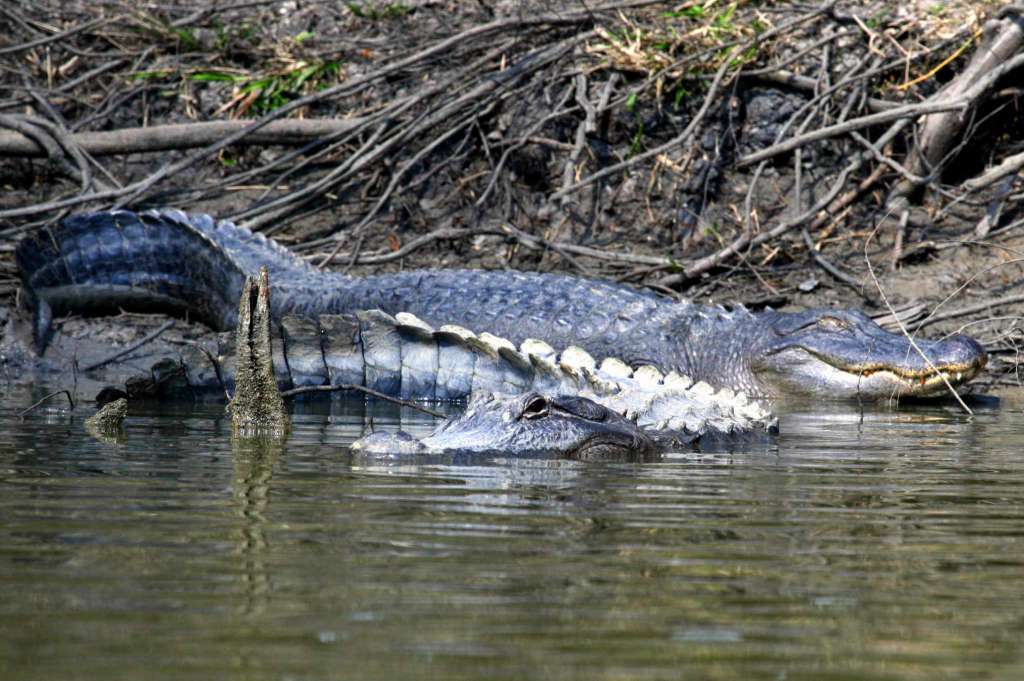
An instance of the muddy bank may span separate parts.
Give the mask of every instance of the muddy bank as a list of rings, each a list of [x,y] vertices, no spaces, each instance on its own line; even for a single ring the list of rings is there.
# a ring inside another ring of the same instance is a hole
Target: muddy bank
[[[22,234],[42,229],[68,212],[111,207],[172,206],[231,218],[280,240],[315,263],[358,273],[414,267],[472,267],[559,270],[623,281],[676,296],[759,307],[858,306],[882,316],[894,309],[908,331],[935,335],[961,330],[979,338],[994,355],[987,384],[1015,383],[1021,301],[1022,189],[1015,164],[1021,153],[1018,61],[1024,40],[1019,13],[998,4],[926,3],[895,9],[887,3],[842,2],[810,7],[707,3],[619,2],[583,8],[577,3],[295,3],[284,1],[223,8],[203,1],[160,11],[113,3],[12,3],[3,10],[13,29],[0,46],[0,155],[0,294],[11,307],[19,285],[11,253]],[[117,321],[126,334],[144,335],[153,325],[128,317]]]
[[[165,391],[174,390],[180,384],[173,368],[180,364],[183,347],[197,345],[216,354],[218,335],[201,325],[160,315],[126,314],[103,318],[72,318],[59,322],[50,347],[41,358],[31,346],[31,329],[26,316],[16,313],[6,306],[0,306],[0,383],[6,391],[18,386],[36,385],[42,390],[69,389],[81,399],[92,401],[106,386],[124,390],[128,382],[138,394],[153,387],[146,380],[170,382]],[[196,395],[201,399],[222,400],[224,395]]]

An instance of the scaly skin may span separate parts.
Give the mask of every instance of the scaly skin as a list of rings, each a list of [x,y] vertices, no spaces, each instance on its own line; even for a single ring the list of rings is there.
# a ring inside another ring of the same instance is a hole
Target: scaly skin
[[[393,433],[375,432],[354,442],[351,449],[372,454],[464,454],[499,453],[505,456],[555,455],[587,461],[610,460],[646,460],[660,453],[714,440],[722,433],[711,430],[699,435],[688,431],[645,427],[602,403],[575,395],[557,395],[531,391],[518,395],[474,394],[464,412],[446,419],[426,437],[418,439],[402,431]],[[746,433],[729,433],[725,442],[732,445],[745,436],[748,445],[764,439],[766,430],[753,430]]]
[[[585,398],[569,396],[548,396],[534,391],[515,396],[480,395],[471,400],[464,413],[445,420],[428,436],[419,440],[401,431],[397,433],[374,433],[354,442],[351,449],[374,454],[419,454],[500,452],[505,455],[525,456],[556,453],[561,456],[591,461],[628,458],[643,458],[671,446],[660,432],[660,439],[612,410]],[[694,438],[684,435],[674,445],[687,445]]]
[[[632,365],[649,364],[759,397],[810,395],[827,398],[881,399],[906,395],[932,395],[962,384],[978,373],[988,358],[979,344],[965,335],[937,341],[916,340],[920,353],[902,336],[884,331],[858,310],[811,310],[799,313],[731,311],[672,300],[611,283],[559,275],[500,271],[424,270],[357,278],[315,270],[271,241],[228,223],[173,211],[119,212],[76,215],[21,242],[16,254],[28,295],[37,305],[36,341],[44,347],[52,314],[117,309],[169,309],[192,315],[221,330],[233,327],[243,280],[264,265],[270,270],[274,318],[293,313],[310,316],[376,308],[390,314],[409,312],[433,325],[456,324],[478,332],[486,331],[518,343],[532,336],[559,348],[577,344],[597,357],[615,356]]]
[[[558,352],[543,342],[528,339],[518,349],[505,339],[450,326],[435,330],[413,316],[401,312],[396,319],[379,311],[362,311],[352,315],[323,315],[317,320],[287,316],[272,330],[247,322],[239,334],[223,333],[216,348],[183,347],[178,367],[161,360],[151,375],[129,380],[128,395],[134,398],[173,398],[182,394],[235,395],[233,410],[249,402],[262,422],[276,389],[331,387],[342,391],[365,387],[382,395],[417,401],[460,402],[485,394],[517,395],[532,392],[561,397],[588,399],[650,431],[684,434],[683,442],[700,437],[775,431],[777,421],[762,404],[727,389],[718,390],[673,373],[663,375],[650,365],[634,370],[613,357],[599,362],[577,346]]]

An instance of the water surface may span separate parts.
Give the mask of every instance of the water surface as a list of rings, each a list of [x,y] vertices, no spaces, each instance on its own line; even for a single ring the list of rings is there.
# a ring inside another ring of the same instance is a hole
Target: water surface
[[[683,452],[652,463],[583,463],[560,460],[354,456],[346,447],[364,427],[364,408],[354,403],[302,408],[284,447],[232,442],[221,407],[165,407],[132,412],[121,442],[97,442],[82,429],[85,412],[56,406],[16,417],[32,396],[16,392],[0,402],[0,673],[3,679],[524,679],[1012,679],[1024,677],[1024,463],[1020,455],[1024,418],[1012,405],[964,416],[951,406],[910,406],[899,411],[832,408],[787,414],[777,441],[734,451]],[[394,427],[400,414],[379,404],[372,409],[376,427]],[[402,414],[406,427],[425,432],[431,423]]]

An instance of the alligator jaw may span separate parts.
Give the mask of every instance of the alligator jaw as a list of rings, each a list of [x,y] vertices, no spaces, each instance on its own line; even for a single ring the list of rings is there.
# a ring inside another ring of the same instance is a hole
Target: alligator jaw
[[[772,354],[760,376],[762,381],[774,387],[780,385],[785,393],[814,395],[818,397],[841,399],[859,398],[864,399],[888,399],[902,397],[919,397],[935,395],[957,388],[976,376],[986,364],[987,356],[983,354],[975,357],[971,361],[936,363],[921,369],[904,368],[878,363],[845,363],[838,359],[798,347],[791,347]]]
[[[845,368],[837,367],[840,371],[860,377],[861,382],[868,381],[886,382],[893,386],[892,393],[896,396],[924,396],[938,394],[951,388],[957,388],[976,376],[987,363],[987,357],[973,363],[962,363],[948,364],[920,371],[910,371],[880,366],[853,367]]]

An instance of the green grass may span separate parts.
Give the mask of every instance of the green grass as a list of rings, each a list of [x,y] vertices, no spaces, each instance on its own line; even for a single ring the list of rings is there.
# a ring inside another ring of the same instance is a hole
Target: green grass
[[[229,82],[237,85],[239,94],[250,94],[254,96],[244,98],[249,103],[245,111],[260,115],[268,113],[310,92],[328,87],[335,82],[341,69],[341,64],[337,61],[326,61],[310,63],[300,61],[282,71],[255,76],[214,70],[193,72],[186,77],[190,80],[200,82]]]

